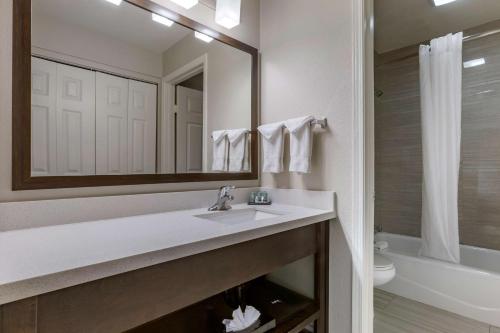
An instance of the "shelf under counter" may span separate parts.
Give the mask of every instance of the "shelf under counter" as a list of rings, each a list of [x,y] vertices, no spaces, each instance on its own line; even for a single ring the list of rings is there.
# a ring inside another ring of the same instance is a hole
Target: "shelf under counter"
[[[243,296],[245,303],[254,307],[261,312],[261,317],[275,320],[276,327],[265,332],[275,333],[302,332],[304,328],[318,319],[320,311],[318,303],[313,300],[286,288],[269,281],[263,277],[245,284]],[[126,332],[130,333],[151,333],[164,332],[187,333],[224,333],[224,327],[221,320],[231,318],[233,309],[226,300],[225,293],[222,293],[148,323]],[[262,326],[267,322],[261,322]]]

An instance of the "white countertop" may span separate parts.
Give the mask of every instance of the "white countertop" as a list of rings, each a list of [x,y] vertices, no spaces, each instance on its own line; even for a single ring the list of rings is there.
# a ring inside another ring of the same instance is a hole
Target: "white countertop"
[[[6,303],[125,272],[203,252],[334,218],[335,211],[278,204],[257,209],[287,213],[271,218],[234,224],[224,224],[196,217],[195,215],[207,213],[207,209],[194,209],[93,221],[0,232],[0,304]],[[248,208],[247,204],[237,204],[232,209]]]

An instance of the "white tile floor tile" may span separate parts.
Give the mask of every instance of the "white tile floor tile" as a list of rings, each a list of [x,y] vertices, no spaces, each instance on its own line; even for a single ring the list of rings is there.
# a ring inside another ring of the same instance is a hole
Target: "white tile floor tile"
[[[374,333],[442,333],[441,331],[408,322],[403,319],[384,312],[379,311],[375,311],[374,329]]]
[[[374,333],[461,333],[500,333],[500,330],[483,323],[473,320],[427,305],[379,290],[375,289],[374,296],[375,317],[374,324]]]

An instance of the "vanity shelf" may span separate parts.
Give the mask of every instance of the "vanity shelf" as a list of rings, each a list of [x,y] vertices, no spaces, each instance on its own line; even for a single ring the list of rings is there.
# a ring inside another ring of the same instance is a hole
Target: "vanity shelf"
[[[289,332],[298,333],[310,323],[316,320],[316,333],[327,333],[328,261],[329,221],[323,221],[266,236],[187,256],[120,274],[23,299],[0,306],[0,333],[120,333],[155,323],[158,319],[181,313],[180,320],[171,321],[177,327],[166,332],[212,332],[204,329],[185,329],[196,323],[209,322],[205,308],[208,304],[214,309],[218,307],[227,312],[224,316],[230,317],[232,310],[229,306],[225,309],[221,293],[259,278],[293,262],[313,255],[315,259],[315,277],[314,300],[310,300],[269,282],[259,280],[249,286],[254,290],[248,293],[247,304],[253,304],[259,309],[267,312],[265,301],[278,296],[288,300],[290,307],[273,313],[278,325],[272,332]]]
[[[247,304],[251,305],[261,311],[263,317],[276,319],[276,327],[268,332],[278,333],[299,332],[319,318],[319,307],[313,300],[269,281],[264,278],[261,278],[245,284],[243,294]],[[233,310],[226,302],[224,292],[215,296],[185,308],[129,331],[126,333],[144,333],[165,332],[188,333],[196,332],[203,333],[224,333],[223,326],[221,322],[223,318],[230,318]]]

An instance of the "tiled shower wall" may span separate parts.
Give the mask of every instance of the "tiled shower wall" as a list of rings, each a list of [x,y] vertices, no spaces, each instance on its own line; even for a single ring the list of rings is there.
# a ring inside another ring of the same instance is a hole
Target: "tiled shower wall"
[[[459,191],[459,208],[460,242],[464,244],[500,250],[500,34],[464,42],[463,61],[484,57],[486,64],[478,67],[463,69],[463,92],[461,165]],[[422,181],[422,156],[418,56],[403,57],[376,66],[375,75],[376,100],[375,107],[376,144],[376,188],[375,225],[381,225],[384,231],[414,236],[420,236]],[[393,51],[391,57],[398,53]]]

